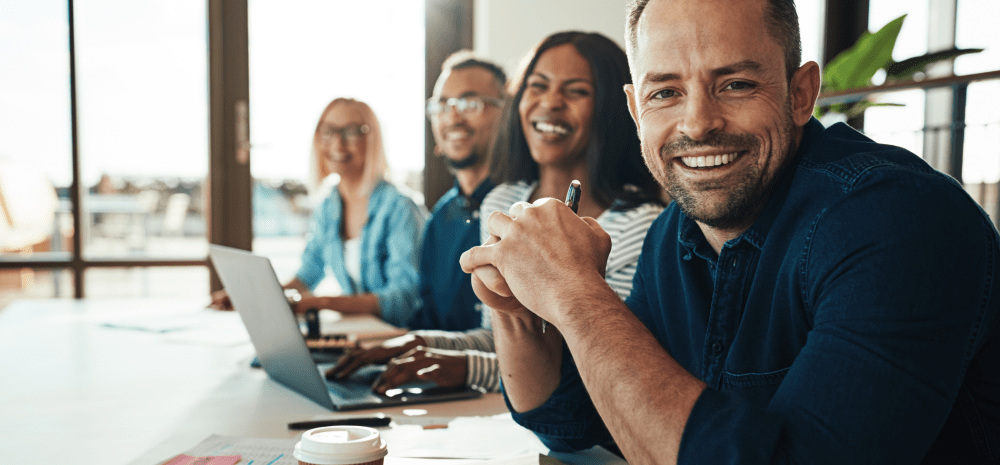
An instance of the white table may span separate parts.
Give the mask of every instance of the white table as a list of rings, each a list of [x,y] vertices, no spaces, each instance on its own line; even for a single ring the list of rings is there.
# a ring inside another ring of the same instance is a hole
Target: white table
[[[294,438],[302,432],[287,430],[286,423],[310,419],[317,415],[357,416],[376,412],[366,411],[335,414],[269,379],[264,372],[247,366],[254,352],[250,342],[224,347],[171,342],[161,334],[103,327],[100,323],[129,314],[153,314],[192,310],[206,305],[206,299],[171,300],[157,299],[83,300],[19,300],[0,312],[0,463],[51,463],[76,464],[155,463],[192,447],[211,434],[281,438]],[[507,412],[500,394],[490,394],[481,399],[411,406],[428,410],[427,415],[440,417],[490,415]],[[402,407],[376,410],[397,417],[402,415]]]

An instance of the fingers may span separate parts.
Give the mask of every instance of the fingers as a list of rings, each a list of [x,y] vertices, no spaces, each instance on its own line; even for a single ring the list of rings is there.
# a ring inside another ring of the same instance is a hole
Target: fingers
[[[459,263],[465,273],[471,273],[477,268],[482,266],[493,265],[492,261],[495,251],[492,245],[483,245],[474,247],[464,252],[460,257]]]
[[[383,395],[390,389],[419,380],[428,380],[445,387],[459,386],[464,384],[467,370],[465,356],[458,351],[447,351],[417,347],[398,358],[394,359],[387,365],[387,370],[374,382],[372,390]]]
[[[512,293],[509,286],[504,278],[494,266],[490,265],[481,266],[473,270],[473,276],[481,282],[488,289],[499,296],[507,298],[512,297]]]
[[[526,202],[515,202],[509,209],[508,214],[512,219],[516,219],[522,214],[524,210],[533,205]],[[542,198],[537,200],[543,200]]]
[[[365,361],[365,356],[368,350],[358,350],[350,351],[340,358],[335,366],[330,369],[326,372],[326,378],[331,380],[336,379],[342,379],[348,377],[360,368],[370,363]]]
[[[464,272],[473,274],[473,279],[478,281],[482,284],[481,289],[489,293],[485,300],[491,300],[495,298],[506,298],[511,297],[512,293],[506,281],[497,269],[491,262],[497,251],[492,246],[501,240],[498,236],[491,235],[483,245],[464,252],[460,258],[460,263]],[[481,295],[479,300],[484,300]]]
[[[600,225],[595,219],[588,217],[581,218],[592,228],[599,242],[599,246],[592,251],[596,254],[595,262],[601,276],[606,276],[607,261],[609,257],[612,246],[612,242],[610,236]]]
[[[499,211],[493,211],[487,219],[487,229],[491,236],[497,236],[502,239],[506,235],[510,227],[514,224],[514,220],[509,216]],[[518,204],[524,204],[524,202],[520,202],[511,207],[511,212]]]
[[[611,246],[611,240],[610,236],[597,221],[596,219],[589,217],[582,217],[581,219],[588,224],[591,228],[597,235],[603,247],[610,250]]]
[[[355,349],[350,351],[340,358],[335,366],[329,370],[326,375],[328,379],[342,379],[348,377],[359,369],[370,364],[383,363],[401,352],[389,350],[379,347],[371,349]]]
[[[211,294],[211,298],[212,300],[208,307],[219,310],[233,310],[231,302],[226,291],[224,290],[219,290]]]
[[[411,382],[417,379],[416,372],[423,368],[427,367],[417,363],[417,357],[413,356],[394,359],[388,364],[385,372],[376,379],[372,387],[373,391],[380,394],[385,394],[387,390],[397,387],[397,386]],[[426,363],[427,359],[424,357],[420,357],[421,361]]]
[[[507,311],[525,310],[523,306],[514,296],[502,296],[488,288],[479,278],[477,274],[474,273],[471,280],[473,291],[485,305],[496,310]]]
[[[423,337],[407,334],[384,342],[380,346],[369,349],[353,349],[340,358],[335,366],[326,372],[327,379],[342,379],[348,377],[362,367],[373,364],[382,364],[409,352],[424,343]]]
[[[442,365],[435,363],[425,368],[417,370],[415,373],[418,378],[423,379],[432,379],[437,377],[435,371],[439,371]]]

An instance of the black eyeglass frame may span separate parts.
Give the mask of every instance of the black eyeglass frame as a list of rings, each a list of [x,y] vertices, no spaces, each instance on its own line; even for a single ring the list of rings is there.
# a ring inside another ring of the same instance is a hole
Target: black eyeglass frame
[[[370,127],[366,124],[354,124],[341,127],[327,126],[320,129],[319,134],[320,141],[326,143],[332,140],[334,135],[338,135],[346,142],[354,142],[370,132]]]
[[[498,108],[503,106],[504,101],[500,99],[479,95],[472,95],[462,97],[454,97],[446,99],[431,97],[427,102],[425,110],[428,117],[433,119],[453,107],[459,114],[468,115],[477,115],[482,113],[488,104]]]

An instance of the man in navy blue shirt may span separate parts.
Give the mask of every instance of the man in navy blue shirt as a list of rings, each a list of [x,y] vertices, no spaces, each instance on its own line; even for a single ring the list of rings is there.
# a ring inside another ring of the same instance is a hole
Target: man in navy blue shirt
[[[878,144],[840,123],[827,129],[811,117],[820,82],[817,63],[800,64],[798,24],[791,0],[633,0],[629,8],[627,42],[634,85],[626,86],[627,102],[639,129],[647,165],[675,201],[650,228],[639,260],[632,293],[624,305],[603,282],[603,267],[610,245],[606,233],[590,218],[577,219],[559,200],[521,204],[487,219],[491,240],[461,257],[478,294],[494,311],[493,326],[505,393],[515,419],[555,449],[584,448],[613,439],[631,463],[1000,463],[1000,252],[996,228],[960,185],[904,149]]]
[[[409,329],[424,330],[462,331],[480,327],[482,318],[480,302],[472,290],[469,276],[461,270],[457,260],[465,250],[480,244],[479,205],[493,187],[488,170],[489,146],[496,132],[506,94],[506,75],[496,64],[478,58],[468,51],[459,51],[445,60],[432,97],[428,100],[427,111],[436,145],[436,151],[456,177],[454,186],[439,199],[425,228],[420,268],[420,291],[422,303],[408,325]],[[394,363],[389,377],[383,377],[375,385],[381,392],[415,378],[418,370],[425,377],[447,386],[461,385],[465,381],[466,369],[464,356],[442,358],[438,353],[417,347],[426,345],[420,334],[407,334],[366,351],[356,351],[341,359],[328,375],[335,378],[347,376],[358,368],[371,363],[383,363],[400,356],[411,364]],[[432,365],[437,365],[435,369],[425,370]]]

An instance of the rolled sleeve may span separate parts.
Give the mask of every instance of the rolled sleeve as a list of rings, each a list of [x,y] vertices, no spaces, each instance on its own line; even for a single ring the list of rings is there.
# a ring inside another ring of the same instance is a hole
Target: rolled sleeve
[[[515,422],[532,431],[550,449],[558,451],[571,451],[587,449],[596,445],[610,442],[612,438],[591,400],[581,379],[569,350],[564,347],[561,369],[560,384],[549,398],[540,407],[524,412],[517,412],[510,404],[504,391],[504,398]]]
[[[467,350],[463,352],[466,355],[467,365],[466,385],[470,387],[488,392],[498,392],[500,383],[499,374],[499,367],[496,353],[473,350]]]
[[[480,328],[463,332],[459,332],[435,330],[427,330],[413,331],[412,333],[422,337],[428,347],[450,350],[473,350],[485,352],[495,352],[495,347],[492,330],[485,328]]]

